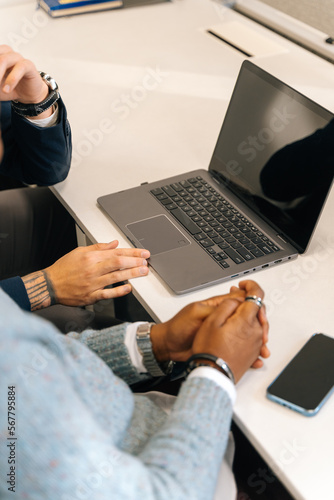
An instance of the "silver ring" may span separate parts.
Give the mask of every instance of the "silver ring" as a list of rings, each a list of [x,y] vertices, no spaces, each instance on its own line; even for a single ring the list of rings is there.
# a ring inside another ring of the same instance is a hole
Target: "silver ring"
[[[260,297],[253,295],[251,296],[247,296],[245,299],[245,301],[249,301],[253,302],[260,308],[262,307],[263,303],[262,304],[262,299]]]

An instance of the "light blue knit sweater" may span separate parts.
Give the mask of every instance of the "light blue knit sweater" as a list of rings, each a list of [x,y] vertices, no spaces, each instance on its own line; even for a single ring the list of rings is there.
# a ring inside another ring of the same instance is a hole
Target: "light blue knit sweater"
[[[124,342],[125,325],[108,328],[101,332],[87,331],[80,335],[74,333],[63,336],[49,323],[21,310],[5,293],[0,291],[0,499],[59,500],[154,500],[200,500],[208,500],[213,497],[218,471],[225,451],[232,414],[231,402],[224,390],[211,380],[195,377],[184,383],[171,413],[168,417],[145,396],[133,395],[127,384],[144,379],[131,364]],[[8,436],[8,387],[15,386],[15,435]]]

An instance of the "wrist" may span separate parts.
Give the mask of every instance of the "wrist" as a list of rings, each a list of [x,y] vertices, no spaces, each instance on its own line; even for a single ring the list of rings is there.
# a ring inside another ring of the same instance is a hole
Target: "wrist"
[[[188,359],[186,367],[186,372],[189,374],[191,371],[200,366],[209,366],[214,368],[218,370],[231,380],[234,385],[236,383],[235,378],[233,373],[230,367],[222,358],[206,353],[198,353],[193,355]]]
[[[56,303],[56,298],[52,284],[45,270],[41,270],[30,274],[22,278],[22,280],[26,289],[28,297],[30,303],[31,311],[34,311],[48,307]]]
[[[169,352],[166,346],[166,339],[167,329],[165,323],[161,323],[159,324],[153,324],[151,328],[150,336],[152,345],[152,350],[155,357],[158,363],[162,363],[170,360]]]
[[[168,361],[164,362],[157,358],[155,354],[157,352],[159,352],[161,345],[156,342],[155,343],[155,352],[153,348],[151,333],[154,326],[159,326],[152,323],[145,323],[138,326],[137,331],[136,337],[138,349],[141,355],[142,355],[143,363],[148,372],[153,376],[163,376],[168,375],[171,371],[173,367],[173,361]],[[156,334],[156,340],[160,337]],[[157,329],[155,329],[155,330],[157,334]],[[157,343],[159,346],[157,348]]]

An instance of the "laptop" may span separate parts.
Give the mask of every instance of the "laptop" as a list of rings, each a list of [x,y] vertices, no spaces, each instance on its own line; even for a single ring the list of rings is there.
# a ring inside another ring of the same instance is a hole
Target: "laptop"
[[[334,163],[333,143],[334,133],[334,115],[330,112],[249,61],[243,61],[208,169],[197,170],[98,198],[98,203],[105,213],[112,219],[135,247],[146,248],[151,252],[150,265],[175,294],[182,294],[238,277],[243,278],[253,272],[286,262],[305,252],[314,231],[333,181]]]

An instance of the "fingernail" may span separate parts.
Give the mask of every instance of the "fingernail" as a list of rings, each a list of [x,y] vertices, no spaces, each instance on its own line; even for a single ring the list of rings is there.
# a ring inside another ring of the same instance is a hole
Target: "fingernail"
[[[3,88],[3,92],[8,93],[10,92],[10,86],[9,85],[5,85]]]
[[[147,258],[151,257],[150,256],[150,252],[146,250],[145,250],[141,252],[141,257],[146,259]]]
[[[131,286],[129,285],[125,285],[123,289],[125,293],[130,293],[131,291]]]
[[[147,266],[147,261],[144,259],[142,263],[143,266]]]
[[[144,275],[147,274],[148,270],[148,268],[146,267],[141,267],[140,270],[140,274]]]

